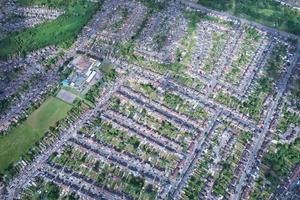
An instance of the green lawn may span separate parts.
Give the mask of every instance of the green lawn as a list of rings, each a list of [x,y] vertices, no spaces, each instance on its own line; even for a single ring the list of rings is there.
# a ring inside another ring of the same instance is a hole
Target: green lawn
[[[95,3],[79,0],[81,1],[71,0],[66,1],[62,0],[52,0],[46,1],[38,0],[32,1],[24,0],[20,0],[21,5],[27,5],[38,4],[47,5],[51,7],[57,7],[61,8],[65,10],[65,14],[61,15],[56,19],[52,21],[46,22],[33,28],[29,28],[19,33],[12,33],[6,38],[0,41],[0,60],[4,60],[10,57],[10,56],[19,54],[24,55],[32,51],[51,45],[58,45],[64,47],[69,47],[75,41],[77,36],[81,30],[91,18],[96,11],[100,8],[100,3]]]
[[[45,132],[59,120],[65,117],[72,106],[54,97],[50,97],[36,110],[29,116],[27,120],[17,127],[12,129],[7,135],[0,137],[0,172],[6,168],[12,163],[18,160],[22,154],[26,152],[38,141],[44,136]]]
[[[274,0],[198,0],[199,3],[205,6],[221,11],[225,11],[230,13],[239,17],[245,18],[265,25],[271,27],[298,35],[300,35],[300,11],[282,5]]]

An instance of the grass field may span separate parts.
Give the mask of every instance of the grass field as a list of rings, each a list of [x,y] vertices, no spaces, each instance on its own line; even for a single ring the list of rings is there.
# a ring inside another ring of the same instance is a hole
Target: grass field
[[[0,60],[4,60],[9,58],[11,56],[20,54],[24,55],[29,52],[51,45],[58,45],[62,47],[67,47],[71,46],[76,39],[81,30],[91,18],[96,11],[100,8],[100,3],[95,3],[79,0],[81,1],[71,0],[66,1],[62,0],[54,0],[46,1],[38,0],[32,1],[24,0],[20,0],[21,5],[33,5],[37,4],[46,5],[52,7],[57,7],[61,8],[65,10],[65,14],[61,15],[56,19],[52,21],[46,22],[42,24],[35,27],[26,29],[20,33],[14,32],[15,33],[10,33],[8,37],[0,41]]]
[[[29,116],[27,120],[20,125],[10,131],[7,135],[0,137],[0,173],[12,163],[18,160],[20,156],[27,152],[32,146],[44,136],[45,132],[59,120],[65,117],[72,106],[54,97],[50,97],[36,110]]]
[[[263,24],[267,26],[275,28],[298,35],[300,35],[300,11],[282,5],[274,0],[198,0],[199,3],[205,6],[221,11],[225,11],[237,16]]]

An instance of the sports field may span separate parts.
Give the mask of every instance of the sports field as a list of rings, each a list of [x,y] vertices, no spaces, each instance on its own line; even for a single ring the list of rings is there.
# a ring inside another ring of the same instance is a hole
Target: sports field
[[[72,106],[54,97],[50,97],[36,110],[29,116],[27,120],[17,127],[12,129],[7,135],[0,137],[0,172],[1,172],[10,165],[9,164],[14,162],[18,160],[22,154],[26,153],[32,146],[44,136],[45,132],[59,120],[65,117]]]

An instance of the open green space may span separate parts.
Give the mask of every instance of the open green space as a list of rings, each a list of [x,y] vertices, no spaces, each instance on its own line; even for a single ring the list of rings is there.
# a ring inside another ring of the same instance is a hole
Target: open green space
[[[76,40],[77,36],[93,15],[100,7],[101,3],[93,3],[88,1],[78,0],[80,1],[72,0],[66,0],[68,1],[60,0],[20,0],[19,3],[24,6],[39,5],[44,5],[50,7],[60,8],[65,10],[65,13],[53,21],[49,21],[35,27],[26,29],[24,31],[11,33],[8,37],[0,41],[0,60],[5,60],[12,56],[17,55],[24,55],[29,52],[51,45],[57,45],[66,48],[72,45],[75,40]]]
[[[300,11],[280,4],[280,3],[274,0],[198,0],[199,3],[207,7],[221,11],[229,12],[230,14],[260,23],[270,27],[276,28],[280,30],[286,31],[300,36]]]
[[[66,116],[68,111],[72,108],[72,106],[54,97],[50,97],[36,110],[28,117],[26,121],[14,128],[6,135],[0,137],[0,171],[2,171],[8,167],[12,163],[18,160],[20,156],[27,152],[33,145],[41,139],[49,128],[51,126],[55,125],[55,123]]]

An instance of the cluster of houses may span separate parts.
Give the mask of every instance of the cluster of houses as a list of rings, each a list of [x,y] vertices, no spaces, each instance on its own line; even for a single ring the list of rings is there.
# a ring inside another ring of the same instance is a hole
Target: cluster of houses
[[[281,3],[283,5],[291,7],[295,9],[296,9],[300,10],[300,2],[297,0],[275,0]]]
[[[143,57],[145,62],[160,64],[177,62],[176,50],[183,47],[180,43],[187,34],[188,20],[184,15],[184,8],[176,2],[170,2],[166,9],[154,12],[143,25],[148,9],[143,3],[133,0],[105,1],[101,11],[96,14],[67,54],[69,59],[67,66],[73,72],[61,83],[65,88],[58,93],[58,97],[72,104],[75,98],[66,88],[84,94],[103,77],[101,69],[104,60],[108,60],[120,76],[112,83],[107,83],[96,102],[96,108],[92,108],[76,120],[68,132],[64,129],[58,142],[51,145],[51,151],[60,156],[66,151],[67,144],[105,163],[116,166],[123,171],[129,172],[146,183],[155,185],[158,189],[156,199],[166,199],[170,197],[175,199],[188,198],[190,193],[199,190],[197,194],[199,199],[247,199],[253,190],[253,185],[259,176],[259,166],[271,142],[277,123],[281,116],[279,107],[282,107],[282,98],[294,65],[293,60],[297,54],[294,47],[285,40],[259,29],[255,29],[258,33],[259,39],[243,49],[246,31],[252,27],[239,21],[229,19],[214,15],[227,23],[220,23],[204,19],[199,22],[193,40],[197,42],[191,53],[186,49],[179,49],[186,54],[190,54],[190,62],[187,67],[187,77],[203,82],[205,90],[200,92],[170,76],[166,73],[160,74],[144,66],[134,64],[124,58],[120,58],[114,53],[119,43],[131,41],[138,29],[142,27],[139,38],[135,38],[134,55]],[[39,176],[46,180],[57,184],[66,191],[75,192],[83,199],[124,199],[132,197],[120,188],[113,188],[109,185],[100,185],[96,177],[88,176],[81,167],[70,169],[63,164],[53,163],[48,159],[43,159],[38,170],[31,174],[22,189],[34,184],[34,177]],[[286,55],[282,55],[283,63],[279,72],[279,80],[275,80],[275,92],[264,97],[258,120],[244,113],[240,106],[233,106],[218,101],[214,98],[222,91],[242,102],[248,99],[250,94],[257,89],[257,81],[265,75],[264,70],[277,44],[287,45]],[[51,47],[29,55],[25,60],[19,59],[11,60],[0,65],[9,66],[3,73],[15,68],[10,66],[19,66],[24,70],[29,64],[37,63],[25,71],[20,76],[27,80],[36,70],[46,77],[39,60],[44,60],[55,53],[57,49]],[[31,17],[39,15],[46,19],[52,19],[61,15],[62,11],[37,8],[18,8],[19,12]],[[234,67],[232,63],[245,55],[249,57],[248,61],[241,67],[235,83],[228,81],[225,77]],[[55,76],[47,76],[46,81],[41,81],[26,99],[35,101],[32,95],[36,96],[57,80]],[[299,127],[295,125],[290,127],[282,136],[281,143],[292,143],[299,135]],[[296,167],[290,178],[293,185],[299,178],[299,169]],[[18,82],[11,82],[9,87],[0,86],[8,94],[12,94],[11,86],[18,86]],[[83,162],[85,167],[92,172],[93,166]],[[104,177],[116,181],[119,177]],[[43,158],[48,158],[50,154],[42,154]],[[192,185],[196,179],[200,185]],[[20,107],[29,103],[24,100]],[[109,126],[111,130],[106,130],[104,126]],[[202,112],[194,114],[194,110]]]
[[[56,9],[52,9],[41,7],[33,6],[35,7],[17,7],[17,8],[15,11],[14,9],[14,13],[18,15],[22,15],[26,17],[35,18],[43,18],[46,20],[53,20],[55,19],[64,13],[64,11],[62,10]]]
[[[0,118],[1,126],[0,131],[5,132],[12,122],[18,122],[19,118],[23,116],[26,112],[27,108],[33,103],[38,103],[45,92],[50,88],[54,87],[55,83],[58,79],[58,76],[51,71],[47,72],[43,66],[44,61],[58,54],[59,49],[53,46],[50,46],[43,49],[38,50],[29,54],[24,58],[17,58],[6,61],[0,63],[0,74],[2,74],[0,81],[1,98],[0,99],[3,102],[7,101],[10,103],[4,108],[4,113],[2,113]]]
[[[165,10],[161,12],[153,14],[146,25],[141,34],[141,36],[138,40],[136,44],[135,51],[136,54],[146,59],[162,63],[165,62],[169,63],[175,61],[176,55],[176,50],[180,40],[185,34],[187,30],[187,22],[182,13],[180,8],[177,3],[169,7]]]
[[[147,8],[142,4],[136,1],[128,1],[124,0],[120,1],[114,1],[107,1],[103,6],[103,11],[96,14],[92,23],[87,27],[91,32],[95,32],[95,36],[97,40],[101,40],[116,43],[129,41],[134,35],[140,26],[141,26],[147,12]]]
[[[23,7],[17,6],[15,2],[13,1],[9,1],[4,5],[3,10],[1,7],[0,20],[0,29],[1,31],[6,33],[16,31],[20,31],[24,29],[29,27],[33,27],[44,22],[48,20],[53,20],[55,19],[64,13],[64,11],[63,10],[55,9],[51,9],[43,7]]]

